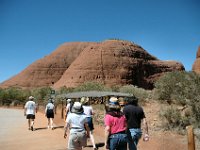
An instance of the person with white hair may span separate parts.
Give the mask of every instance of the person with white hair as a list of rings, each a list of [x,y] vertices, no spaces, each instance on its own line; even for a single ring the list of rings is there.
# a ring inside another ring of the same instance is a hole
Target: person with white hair
[[[67,102],[65,110],[65,117],[64,119],[65,121],[68,115],[71,111],[71,108],[73,104],[73,101],[71,99],[67,99]]]
[[[66,119],[66,123],[64,129],[64,139],[65,137],[66,139],[68,130],[70,130],[69,134],[68,143],[68,150],[80,150],[87,145],[87,137],[89,137],[89,129],[87,121],[87,117],[83,112],[83,108],[80,102],[74,102],[74,103],[71,109],[71,113],[68,115]]]
[[[33,131],[34,121],[35,117],[35,113],[37,113],[37,109],[36,105],[34,101],[34,97],[33,96],[29,96],[28,100],[25,105],[24,110],[24,116],[26,116],[26,118],[28,121],[28,129]]]

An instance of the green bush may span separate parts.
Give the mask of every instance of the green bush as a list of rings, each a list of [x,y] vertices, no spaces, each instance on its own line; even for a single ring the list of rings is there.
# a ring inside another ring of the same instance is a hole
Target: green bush
[[[175,129],[179,130],[186,129],[184,128],[192,123],[192,118],[188,116],[186,116],[183,114],[180,113],[182,112],[175,107],[171,106],[171,107],[166,108],[161,111],[160,114],[159,114],[163,121],[163,125],[168,129]]]
[[[155,93],[159,96],[157,96],[159,100],[166,100],[171,101],[175,100],[176,103],[183,105],[187,104],[188,102],[194,98],[194,96],[199,95],[200,89],[200,76],[192,72],[169,72],[171,73],[167,73],[161,77],[160,78],[160,79],[156,81],[155,86]]]
[[[120,92],[132,94],[138,98],[138,99],[142,100],[151,99],[152,95],[151,97],[152,94],[151,91],[148,91],[144,89],[140,88],[136,87],[138,86],[130,85],[127,85],[123,86],[120,88],[119,89]]]
[[[58,91],[58,94],[65,94],[71,92],[73,92],[74,88],[68,88],[64,86],[65,87],[61,87]]]
[[[35,97],[37,102],[39,103],[43,103],[48,100],[51,96],[51,91],[52,91],[51,87],[42,87],[40,88],[36,88],[31,91],[31,95]]]
[[[93,116],[94,122],[95,123],[99,125],[104,125],[104,120],[105,110],[105,106],[100,104],[95,104],[97,105],[93,105],[93,109],[95,110],[95,115]]]
[[[1,89],[0,90],[0,104],[3,105],[9,105],[13,102],[20,104],[26,103],[25,102],[25,101],[30,92],[29,90],[24,90],[20,88],[14,87],[9,87],[11,88]]]
[[[191,108],[191,112],[190,119],[186,116],[182,115],[178,123],[171,120],[177,120],[178,122],[177,117],[179,116],[177,111],[174,110],[174,114],[176,114],[177,115],[173,115],[169,118],[165,115],[169,114],[168,115],[172,114],[172,109],[166,111],[164,117],[170,122],[172,121],[173,125],[181,127],[186,125],[189,123],[194,125],[195,126],[200,127],[200,115],[199,117],[200,111],[200,76],[197,74],[193,72],[170,72],[172,73],[167,73],[160,78],[155,84],[155,92],[158,96],[158,99],[170,102],[170,104],[173,104],[185,106],[188,108],[192,107]]]

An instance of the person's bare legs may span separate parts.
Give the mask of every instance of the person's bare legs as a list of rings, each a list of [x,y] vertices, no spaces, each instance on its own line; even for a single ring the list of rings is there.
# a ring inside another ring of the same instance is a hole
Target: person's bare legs
[[[46,118],[48,119],[48,124],[47,128],[49,129],[50,125],[50,118]]]
[[[34,119],[31,119],[31,129],[33,132],[34,120]]]
[[[95,141],[94,140],[93,131],[90,131],[90,139],[94,149],[96,148]]]
[[[31,121],[32,120],[28,119],[28,128],[30,131],[31,127]]]
[[[54,129],[53,122],[53,118],[50,118],[51,127],[52,131]]]

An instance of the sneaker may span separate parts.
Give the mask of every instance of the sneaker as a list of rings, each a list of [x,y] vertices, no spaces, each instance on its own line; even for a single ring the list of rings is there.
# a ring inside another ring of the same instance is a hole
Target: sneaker
[[[33,131],[33,126],[31,126],[31,130]]]
[[[49,129],[49,126],[47,126],[47,129]]]

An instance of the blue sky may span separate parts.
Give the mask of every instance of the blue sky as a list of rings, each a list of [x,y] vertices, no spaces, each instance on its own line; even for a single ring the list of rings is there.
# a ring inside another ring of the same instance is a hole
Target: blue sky
[[[86,41],[97,42],[112,38],[116,38],[131,41],[141,46],[151,54],[162,60],[175,60],[183,63],[187,71],[191,71],[196,55],[197,50],[200,45],[200,0],[0,0],[0,82],[4,81],[19,73],[35,61],[53,52],[57,47],[65,42]]]

